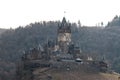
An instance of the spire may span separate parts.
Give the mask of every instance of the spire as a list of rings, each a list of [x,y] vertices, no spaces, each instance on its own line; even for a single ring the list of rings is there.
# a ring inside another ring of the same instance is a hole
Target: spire
[[[66,19],[67,18],[63,17],[62,24],[63,24],[67,23]]]
[[[62,20],[62,26],[66,26],[67,22],[65,17],[66,11],[64,11],[64,16]]]
[[[70,33],[71,31],[70,25],[71,27],[70,23],[67,22],[65,17],[64,16],[61,23],[62,24],[58,26],[59,28],[58,27],[58,32],[62,33],[60,32],[66,32]]]

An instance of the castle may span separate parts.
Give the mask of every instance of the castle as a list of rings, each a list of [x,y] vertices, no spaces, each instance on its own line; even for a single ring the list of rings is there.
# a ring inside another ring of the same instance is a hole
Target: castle
[[[39,60],[43,58],[47,60],[52,60],[56,58],[56,60],[71,60],[75,61],[76,59],[81,60],[82,60],[82,56],[80,52],[81,52],[79,47],[76,47],[73,43],[71,37],[72,33],[71,32],[71,24],[67,22],[65,17],[63,17],[63,19],[60,25],[58,25],[57,34],[57,38],[56,42],[55,42],[48,40],[46,44],[42,47],[42,46],[37,47],[39,48],[34,48],[30,50],[31,51],[25,53],[22,58],[24,60],[37,60],[37,59]],[[92,58],[91,59],[92,61]]]
[[[63,17],[63,19],[61,23],[61,24],[58,25],[57,34],[57,38],[56,42],[55,42],[48,40],[47,39],[47,43],[43,46],[40,45],[36,48],[34,48],[24,53],[24,55],[22,57],[22,61],[18,69],[18,75],[22,75],[24,72],[20,72],[23,70],[29,70],[34,71],[36,68],[40,68],[41,70],[45,68],[49,69],[53,68],[51,69],[68,70],[78,70],[83,68],[81,67],[86,67],[91,66],[95,68],[100,68],[97,70],[103,71],[107,71],[108,66],[105,62],[101,61],[94,61],[92,58],[92,57],[84,55],[83,54],[80,49],[79,47],[74,44],[73,43],[71,37],[72,33],[71,28],[71,24],[67,22],[65,17]],[[33,77],[30,79],[33,80]],[[19,79],[22,80],[26,80],[24,79]],[[31,74],[33,74],[32,71]],[[26,72],[25,74],[27,74]]]

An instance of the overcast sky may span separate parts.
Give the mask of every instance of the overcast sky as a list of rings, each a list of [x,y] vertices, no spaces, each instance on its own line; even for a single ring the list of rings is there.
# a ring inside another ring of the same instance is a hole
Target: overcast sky
[[[36,20],[36,22],[46,20],[44,21],[49,21],[49,20],[53,21],[57,20],[61,20],[64,15],[64,11],[66,11],[65,17],[71,22],[78,22],[78,20],[80,20],[82,25],[87,25],[94,26],[99,23],[103,21],[105,25],[108,21],[112,20],[112,18],[116,15],[120,15],[120,0],[0,0],[0,28],[11,28],[9,27],[15,28],[19,26],[19,25],[24,26],[32,22],[34,23]]]

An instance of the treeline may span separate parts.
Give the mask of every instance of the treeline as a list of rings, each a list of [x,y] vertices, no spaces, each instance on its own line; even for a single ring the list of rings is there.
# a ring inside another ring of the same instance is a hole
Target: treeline
[[[120,16],[116,15],[111,22],[108,22],[107,27],[114,27],[112,26],[116,27],[120,27]]]
[[[46,43],[48,39],[52,40],[56,40],[57,34],[58,23],[59,24],[62,22],[58,21],[51,21],[45,22],[47,21],[43,21],[41,22],[32,23],[24,27],[21,26],[15,29],[10,29],[3,33],[0,37],[0,61],[3,63],[0,63],[0,79],[3,80],[14,80],[15,68],[15,64],[20,60],[22,55],[25,50],[29,50],[31,48],[38,46],[39,44],[44,45],[44,43]],[[101,60],[104,58],[111,66],[115,71],[120,72],[120,67],[119,69],[120,63],[119,64],[120,58],[120,44],[120,35],[119,37],[120,32],[120,25],[117,24],[119,27],[114,27],[115,25],[114,18],[111,23],[110,21],[107,26],[108,27],[103,28],[99,27],[87,27],[83,26],[81,27],[79,26],[75,23],[71,23],[72,27],[72,39],[75,44],[80,47],[83,53],[84,54],[93,56],[96,60]],[[6,75],[7,76],[12,77],[6,79]],[[113,27],[113,23],[114,21],[114,25]],[[3,64],[4,62],[4,66]]]
[[[55,41],[57,36],[57,32],[58,24],[62,23],[59,21],[53,22],[55,21],[48,21],[50,22],[42,21],[44,22],[40,22],[32,23],[24,27],[20,26],[18,28],[14,29],[10,29],[5,32],[4,33],[0,35],[0,58],[1,62],[5,63],[4,64],[3,66],[0,62],[0,76],[1,80],[13,80],[14,76],[14,75],[11,74],[15,74],[15,66],[16,68],[15,64],[20,60],[22,55],[24,52],[25,51],[31,49],[29,48],[37,47],[39,44],[44,45],[47,41],[48,39],[53,40]],[[73,24],[70,24],[75,27],[72,27],[72,28],[75,33],[74,29],[78,27],[77,26],[74,22]],[[8,74],[4,74],[5,71]],[[12,78],[5,77],[8,76]],[[11,71],[12,70],[14,71]]]

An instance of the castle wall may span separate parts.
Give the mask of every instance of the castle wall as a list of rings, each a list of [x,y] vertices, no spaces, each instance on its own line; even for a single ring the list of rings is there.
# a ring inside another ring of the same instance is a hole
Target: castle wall
[[[63,41],[63,42],[68,41],[66,42],[71,42],[71,34],[69,33],[59,33],[58,36],[58,42]]]

